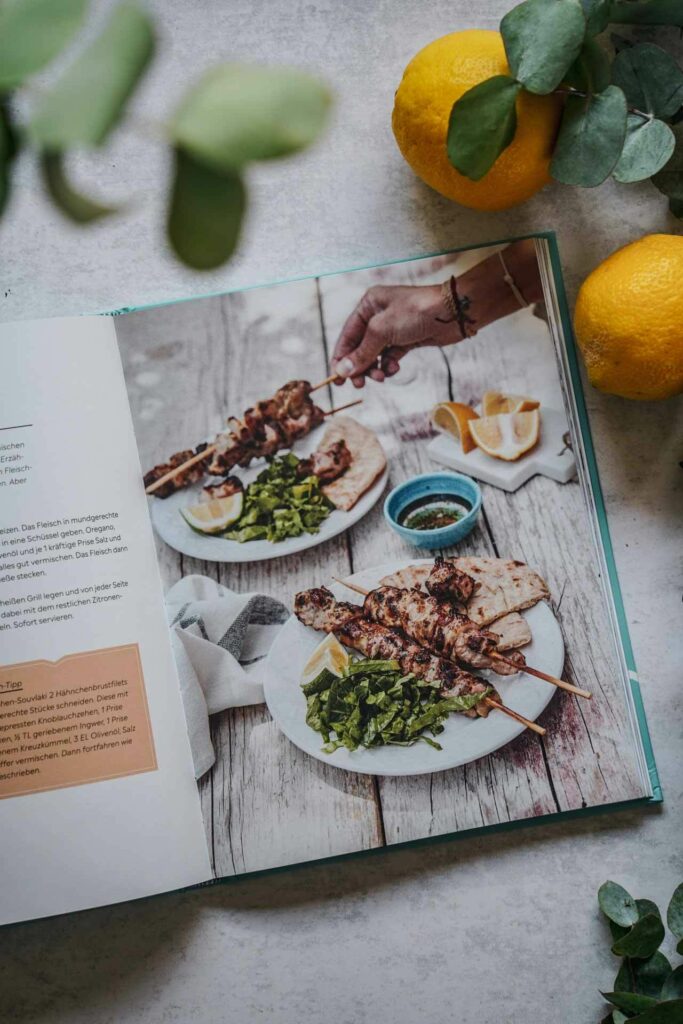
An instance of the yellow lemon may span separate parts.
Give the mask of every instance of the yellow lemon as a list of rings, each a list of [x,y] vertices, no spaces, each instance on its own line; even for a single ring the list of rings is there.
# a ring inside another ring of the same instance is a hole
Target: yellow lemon
[[[341,676],[344,670],[349,666],[349,655],[333,634],[328,634],[325,638],[315,649],[305,664],[302,674],[301,682],[305,684],[311,681],[325,669],[337,676]]]
[[[460,442],[463,453],[467,453],[474,449],[475,445],[470,434],[468,423],[472,419],[477,418],[477,414],[470,406],[460,403],[448,401],[437,404],[432,411],[432,420],[436,428],[451,435]]]
[[[492,76],[509,73],[502,37],[498,32],[486,30],[467,30],[446,35],[427,45],[409,63],[396,93],[392,124],[395,137],[402,154],[416,174],[435,190],[463,205],[481,210],[504,209],[526,200],[549,181],[549,168],[553,145],[561,112],[561,99],[556,96],[538,96],[522,91],[517,100],[517,129],[511,145],[503,151],[487,174],[476,182],[460,174],[449,162],[446,152],[446,138],[452,106],[470,88]]]
[[[500,414],[530,411],[539,407],[541,402],[528,396],[508,394],[496,391],[486,391],[482,399],[482,416],[491,416]]]
[[[683,392],[683,236],[653,233],[614,252],[591,273],[580,288],[575,311],[574,324],[577,340],[582,351],[591,383],[600,390],[627,398],[647,400],[671,397]]]
[[[511,414],[500,414],[481,418],[470,422],[469,427],[473,438],[479,448],[491,456],[507,461],[515,461],[532,448],[538,442],[540,434],[540,418],[539,409],[531,411]]]
[[[206,534],[214,534],[222,532],[239,519],[243,508],[243,494],[241,491],[232,495],[197,504],[180,510],[181,515],[192,529],[198,532]]]

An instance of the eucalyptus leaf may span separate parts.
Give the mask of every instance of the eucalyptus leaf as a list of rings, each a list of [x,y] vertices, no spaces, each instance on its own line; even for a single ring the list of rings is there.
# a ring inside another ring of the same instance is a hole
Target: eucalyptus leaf
[[[645,960],[632,960],[633,984],[634,992],[655,998],[665,998],[661,993],[665,982],[671,973],[671,965],[667,957],[657,950],[651,957]]]
[[[587,30],[590,35],[598,34],[605,30],[609,22],[610,0],[582,0],[582,5],[587,22]]]
[[[479,180],[489,171],[502,151],[511,143],[516,131],[516,98],[521,88],[520,84],[508,76],[500,75],[485,80],[466,92],[454,105],[450,116],[447,140],[447,151],[450,162],[460,172],[473,180]]]
[[[611,83],[611,65],[606,53],[598,43],[592,38],[586,38],[578,56],[565,77],[564,83],[574,88],[588,93],[601,92]]]
[[[611,174],[620,157],[626,133],[626,103],[623,91],[611,84],[605,91],[586,99],[571,96],[567,99],[550,170],[555,179],[566,184],[594,187],[600,184]]]
[[[628,1018],[632,1021],[642,1024],[680,1024],[683,1020],[683,999],[678,999],[672,1001],[660,1002],[634,1017]]]
[[[608,919],[608,924],[613,941],[617,941],[630,930],[630,926],[626,927],[619,925]]]
[[[175,154],[175,173],[171,196],[168,223],[168,235],[173,249],[183,262],[197,270],[209,270],[221,265],[233,254],[238,241],[246,203],[245,187],[237,171],[219,171],[198,162],[190,155],[178,149]]]
[[[580,0],[525,0],[506,14],[499,25],[512,74],[531,92],[543,94],[553,91],[560,83],[580,52],[587,26]]]
[[[297,70],[228,64],[212,69],[190,90],[173,117],[170,129],[174,142],[200,160],[220,170],[235,170],[250,161],[277,158],[297,152],[312,143],[324,126],[331,101],[330,92],[320,80]]]
[[[636,902],[626,890],[619,884],[611,881],[607,881],[600,886],[598,893],[598,904],[603,914],[607,917],[609,921],[627,929],[637,921],[639,916]]]
[[[48,193],[56,207],[69,219],[80,224],[86,224],[110,215],[116,212],[116,208],[100,204],[77,192],[68,181],[64,168],[62,155],[58,153],[46,153],[41,156],[41,171]]]
[[[83,51],[39,105],[30,125],[30,137],[42,149],[65,150],[75,145],[98,146],[104,141],[123,114],[127,101],[151,58],[154,44],[152,24],[144,9],[127,0],[115,8],[100,35]]]
[[[677,944],[676,951],[679,955],[683,955],[683,938]],[[683,218],[683,200],[681,203],[681,212],[677,215]]]
[[[641,918],[648,914],[653,914],[661,919],[661,913],[658,906],[651,900],[645,898],[636,899],[636,905],[638,910],[639,918]]]
[[[660,171],[652,177],[652,181],[658,189],[668,197],[671,211],[675,216],[683,218],[683,124],[673,128],[676,144],[672,157]],[[683,954],[683,882],[675,891],[670,902],[667,914],[667,920],[670,929],[675,936],[682,939],[677,949],[679,953]]]
[[[667,911],[667,923],[670,930],[676,938],[683,938],[683,882],[676,887],[671,899]],[[683,171],[683,131],[679,130],[678,135],[679,140],[678,153],[681,166],[680,170]],[[683,179],[681,185],[683,192]]]
[[[683,5],[680,0],[626,0],[612,0],[610,6],[609,19],[611,23],[664,25],[683,27]]]
[[[683,999],[683,963],[671,972],[665,980],[662,987],[660,998],[664,1000]]]
[[[82,23],[88,6],[88,0],[11,0],[0,5],[0,90],[5,90],[16,86],[49,63],[71,40]]]
[[[624,992],[635,991],[632,966],[633,962],[628,958],[624,958],[621,963],[613,984],[613,990],[619,992]]]
[[[7,106],[0,101],[0,217],[6,207],[10,192],[10,180],[11,166],[18,150],[18,142]]]
[[[628,933],[612,945],[612,952],[616,955],[645,959],[653,955],[663,940],[665,935],[664,927],[660,917],[654,914],[646,914],[632,927]]]
[[[674,115],[683,104],[683,72],[671,55],[661,48],[651,43],[640,43],[618,53],[612,65],[612,81],[621,88],[626,96],[629,105],[643,112],[662,118],[668,118]]]
[[[628,1014],[639,1013],[657,1004],[657,1000],[653,998],[629,992],[602,992],[603,997],[614,1006]]]
[[[624,1024],[629,1019],[626,1014],[619,1010],[615,1008],[612,1012],[612,1024]]]

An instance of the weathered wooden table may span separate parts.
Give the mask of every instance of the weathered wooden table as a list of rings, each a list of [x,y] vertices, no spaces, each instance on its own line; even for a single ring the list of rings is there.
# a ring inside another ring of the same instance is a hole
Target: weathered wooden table
[[[564,486],[537,476],[512,495],[484,484],[484,506],[479,525],[458,551],[523,559],[547,579],[566,642],[565,678],[594,692],[590,703],[558,691],[541,720],[548,733],[543,739],[527,731],[503,749],[472,764],[427,776],[388,778],[352,775],[303,755],[278,729],[263,706],[230,710],[211,719],[217,765],[199,783],[214,873],[224,876],[354,851],[641,796],[641,784],[628,752],[630,731],[608,622],[603,606],[582,494],[577,481]],[[367,286],[378,281],[429,283],[463,270],[467,257],[447,257],[237,293],[121,316],[116,322],[144,468],[218,430],[229,413],[236,414],[290,378],[323,379],[341,324]],[[538,357],[539,333],[547,328],[524,310],[450,349],[423,349],[408,356],[399,375],[387,384],[366,386],[356,415],[379,434],[389,457],[391,485],[434,467],[424,452],[430,435],[429,411],[438,400],[478,401],[484,389],[504,384],[509,390],[533,393],[557,405],[561,402],[550,341],[542,359]],[[380,502],[364,520],[342,535],[296,556],[240,565],[196,562],[157,542],[164,587],[191,573],[205,573],[237,591],[263,591],[290,603],[295,591],[368,566],[413,554],[384,524]],[[338,405],[356,395],[350,384],[317,397],[321,404]],[[532,368],[524,354],[527,342],[535,356]]]

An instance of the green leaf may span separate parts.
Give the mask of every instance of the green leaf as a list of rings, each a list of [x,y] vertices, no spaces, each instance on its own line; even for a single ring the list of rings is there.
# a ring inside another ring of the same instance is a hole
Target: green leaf
[[[600,886],[598,893],[598,904],[603,914],[607,917],[609,921],[627,929],[638,920],[638,909],[635,901],[625,889],[620,885],[611,881],[607,881]]]
[[[584,39],[587,25],[580,0],[525,0],[506,14],[499,25],[512,74],[531,92],[543,94],[551,92],[560,84],[569,68],[578,56]]]
[[[645,959],[651,957],[664,939],[665,931],[661,918],[657,915],[649,913],[644,916],[632,927],[628,933],[612,945],[612,952],[616,955]]]
[[[624,1024],[629,1018],[623,1013],[617,1009],[613,1009],[611,1016],[612,1024]]]
[[[324,126],[331,101],[329,90],[317,79],[298,70],[227,64],[212,69],[189,92],[174,115],[170,128],[173,140],[187,152],[221,170],[236,170],[250,161],[277,158],[297,152],[312,143]]]
[[[41,168],[43,179],[49,194],[54,203],[61,212],[71,220],[80,224],[86,224],[110,215],[116,212],[116,208],[100,204],[76,192],[66,178],[62,155],[58,153],[45,153],[41,158]]]
[[[680,1024],[683,1020],[683,998],[672,1001],[661,1002],[656,1005],[651,1007],[635,1017],[631,1017],[630,1020],[642,1024]]]
[[[645,898],[636,899],[636,904],[639,915],[639,919],[648,914],[653,914],[661,919],[661,913],[657,905],[652,901]]]
[[[236,248],[246,204],[245,189],[241,178],[236,171],[219,172],[198,162],[190,155],[178,149],[175,154],[175,176],[172,191],[168,224],[168,234],[172,247],[183,262],[198,270],[213,269],[228,260]]]
[[[6,207],[10,191],[10,178],[11,166],[18,149],[18,140],[6,104],[0,102],[0,217]]]
[[[632,967],[633,962],[628,958],[624,958],[621,963],[613,984],[614,991],[623,992],[634,991]]]
[[[683,124],[673,128],[676,144],[673,155],[666,165],[652,178],[653,184],[668,197],[671,211],[675,216],[683,218]],[[667,915],[669,927],[675,936],[683,939],[683,883],[675,891],[670,902]],[[683,940],[676,950],[683,955]]]
[[[629,105],[643,112],[662,118],[668,118],[674,115],[683,104],[683,72],[671,55],[661,48],[651,43],[640,43],[617,53],[612,66],[612,81],[623,90]]]
[[[645,960],[631,960],[634,982],[634,991],[640,994],[655,998],[665,998],[661,995],[663,986],[667,978],[671,973],[671,965],[667,957],[658,950],[651,957]]]
[[[88,0],[11,0],[0,6],[0,90],[16,87],[26,78],[48,64],[71,40],[82,23],[88,4]]]
[[[673,894],[667,909],[667,923],[670,930],[676,938],[683,938],[683,882],[677,886]],[[681,165],[681,171],[683,171],[683,130],[679,129],[677,133],[679,140],[678,152]],[[681,188],[683,191],[683,180],[681,182]],[[683,174],[681,174],[681,179],[683,179]]]
[[[449,122],[447,141],[447,151],[450,162],[461,173],[473,180],[480,180],[491,168],[502,151],[511,143],[516,131],[516,98],[521,88],[520,84],[508,76],[498,75],[478,84],[464,94],[453,106]]]
[[[611,23],[668,25],[673,26],[683,27],[683,6],[680,0],[641,0],[637,3],[632,0],[612,0],[610,6],[609,19]]]
[[[653,998],[629,992],[602,992],[603,997],[614,1006],[628,1014],[639,1013],[657,1004],[657,1000]]]
[[[587,38],[584,42],[578,57],[569,70],[564,80],[565,84],[584,92],[602,92],[610,84],[611,76],[611,64],[604,50],[594,39]]]
[[[683,955],[683,938],[677,944],[676,951],[679,955]],[[682,208],[679,216],[683,217],[683,208]],[[683,203],[682,206],[683,207]]]
[[[626,132],[626,103],[623,91],[611,84],[605,91],[586,99],[571,96],[567,100],[551,165],[551,174],[557,180],[567,184],[593,187],[602,183],[612,172],[620,157]]]
[[[151,58],[153,50],[152,25],[146,13],[134,3],[125,2],[118,5],[101,33],[74,62],[40,104],[28,129],[35,144],[46,150],[64,150],[76,145],[99,146],[122,116],[127,101]]]
[[[660,998],[664,1000],[670,1000],[683,998],[683,964],[681,964],[670,973],[664,981],[661,991]]]
[[[589,35],[595,35],[601,33],[607,26],[609,22],[609,18],[610,0],[582,0],[582,6],[587,22],[587,30]]]
[[[608,923],[611,934],[613,941],[617,941],[619,939],[629,931],[630,926],[628,927],[621,926],[610,920]]]

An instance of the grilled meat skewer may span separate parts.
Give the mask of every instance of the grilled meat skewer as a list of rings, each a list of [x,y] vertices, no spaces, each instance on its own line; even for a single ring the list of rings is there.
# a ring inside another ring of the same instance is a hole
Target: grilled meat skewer
[[[470,601],[475,588],[475,580],[465,572],[457,568],[452,560],[436,555],[434,565],[425,584],[426,589],[431,596],[440,600],[450,600],[465,605]]]
[[[295,598],[294,610],[297,617],[303,624],[327,633],[334,633],[341,643],[371,658],[396,660],[404,673],[412,673],[428,682],[439,683],[445,696],[485,693],[488,688],[479,679],[455,665],[432,654],[397,631],[367,620],[362,606],[337,601],[327,588],[321,587],[298,593]],[[484,697],[467,715],[485,717],[491,709]],[[494,690],[494,698],[499,699]]]
[[[324,419],[323,411],[309,398],[312,387],[308,381],[290,381],[278,389],[272,398],[257,403],[246,411],[242,421],[232,418],[228,421],[229,429],[218,434],[213,444],[202,443],[194,449],[176,453],[165,463],[156,466],[144,476],[145,487],[149,488],[168,473],[189,461],[191,465],[154,490],[155,495],[163,498],[188,485],[199,481],[207,472],[216,475],[226,475],[237,465],[245,467],[255,458],[270,455],[283,448],[290,448],[295,440],[306,435]],[[202,451],[207,451],[206,458],[200,458]]]
[[[390,628],[399,628],[413,640],[439,657],[463,662],[471,667],[491,669],[501,675],[515,674],[526,666],[524,656],[519,652],[510,653],[504,662],[489,656],[496,648],[498,637],[490,631],[481,628],[465,615],[455,610],[453,605],[416,590],[409,590],[388,586],[382,586],[368,592],[363,605],[364,614],[372,621]]]

